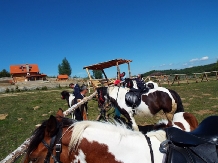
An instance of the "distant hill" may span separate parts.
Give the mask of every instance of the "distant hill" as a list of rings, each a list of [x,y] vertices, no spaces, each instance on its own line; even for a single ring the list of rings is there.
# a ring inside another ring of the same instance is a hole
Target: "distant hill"
[[[158,74],[156,75],[160,74],[159,75],[161,74],[163,75],[178,74],[184,74],[191,75],[193,73],[209,72],[214,71],[218,71],[218,60],[216,63],[208,64],[209,65],[197,66],[189,68],[181,69],[177,70],[179,69],[160,70],[153,70],[142,74],[142,76],[150,76],[148,75],[152,76]]]

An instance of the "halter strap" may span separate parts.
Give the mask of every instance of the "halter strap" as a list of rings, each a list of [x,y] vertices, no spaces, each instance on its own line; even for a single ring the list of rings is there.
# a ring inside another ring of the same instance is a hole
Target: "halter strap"
[[[48,163],[50,162],[50,158],[52,155],[52,159],[53,157],[55,163],[61,163],[60,159],[60,155],[62,151],[62,147],[61,143],[62,137],[62,124],[59,124],[57,128],[58,128],[58,133],[51,138],[50,145],[49,145],[44,141],[46,140],[42,140],[43,145],[48,149],[47,155],[46,156],[44,160],[44,163]],[[52,152],[54,147],[55,145],[55,149],[56,155],[55,157]],[[56,140],[56,145],[55,143]]]
[[[144,135],[147,141],[148,145],[150,149],[151,161],[151,163],[154,163],[154,156],[151,142],[149,137],[145,134]]]

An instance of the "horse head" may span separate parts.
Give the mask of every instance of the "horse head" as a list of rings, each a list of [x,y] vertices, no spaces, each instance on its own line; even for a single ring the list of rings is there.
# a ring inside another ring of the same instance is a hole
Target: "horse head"
[[[99,87],[98,89],[97,87],[98,99],[98,103],[99,107],[103,107],[105,105],[109,103],[108,90],[107,92],[108,87]]]
[[[150,89],[156,89],[158,86],[158,84],[152,81],[148,81],[147,83],[146,81],[146,86]]]
[[[62,91],[61,94],[61,98],[64,99],[68,100],[70,95],[70,93],[66,91]]]
[[[66,132],[66,127],[71,125],[75,122],[71,119],[65,118],[63,116],[63,110],[59,109],[55,116],[51,115],[48,120],[44,121],[40,127],[39,127],[34,131],[29,144],[24,162],[24,163],[35,162],[46,162],[44,163],[54,162],[58,163],[65,162],[69,162],[64,160],[67,158],[65,153],[69,153],[67,139],[70,139],[62,135],[63,132]],[[69,133],[64,134],[68,136],[69,136]]]

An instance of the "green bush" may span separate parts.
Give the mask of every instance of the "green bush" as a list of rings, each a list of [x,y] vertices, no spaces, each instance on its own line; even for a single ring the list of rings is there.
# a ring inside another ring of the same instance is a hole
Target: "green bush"
[[[5,93],[9,93],[10,92],[9,88],[6,88]]]
[[[17,85],[15,89],[16,92],[20,92],[21,91]]]
[[[45,85],[44,87],[43,85],[42,90],[47,90],[48,89]]]

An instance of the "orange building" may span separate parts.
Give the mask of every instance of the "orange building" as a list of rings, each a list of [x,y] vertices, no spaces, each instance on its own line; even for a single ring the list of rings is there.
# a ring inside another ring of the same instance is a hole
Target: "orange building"
[[[45,80],[47,75],[45,74],[38,73],[40,72],[37,64],[21,64],[19,65],[11,65],[10,68],[10,73],[14,81],[14,82],[21,81],[26,81],[41,80]]]
[[[68,80],[69,76],[67,75],[58,75],[57,78],[58,81],[63,80]]]

